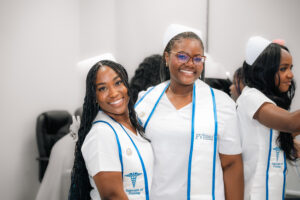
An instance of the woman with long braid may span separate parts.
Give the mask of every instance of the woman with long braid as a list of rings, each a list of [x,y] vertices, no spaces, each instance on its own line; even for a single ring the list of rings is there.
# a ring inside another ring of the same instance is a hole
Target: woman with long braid
[[[134,108],[134,104],[130,96],[127,73],[123,67],[119,64],[108,60],[103,60],[95,64],[90,70],[87,76],[86,83],[86,94],[84,100],[82,118],[75,151],[75,159],[72,173],[69,199],[74,200],[84,200],[91,199],[96,200],[103,199],[118,200],[137,199],[141,200],[148,199],[152,178],[153,154],[151,146],[149,142],[144,136],[144,131],[143,127],[139,125]]]

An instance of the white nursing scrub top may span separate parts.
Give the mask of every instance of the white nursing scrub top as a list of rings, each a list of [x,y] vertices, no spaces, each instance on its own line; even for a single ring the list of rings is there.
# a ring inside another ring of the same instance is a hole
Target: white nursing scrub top
[[[191,103],[182,108],[177,111],[166,95],[164,93],[146,129],[146,137],[150,138],[154,154],[155,161],[154,163],[153,182],[150,194],[150,199],[157,200],[183,200],[187,198],[187,185],[188,163],[190,148],[192,105]],[[218,152],[224,154],[241,154],[240,139],[238,132],[237,119],[236,115],[235,104],[228,95],[218,90],[214,90],[216,98],[217,111],[219,127],[218,130]],[[143,96],[145,92],[144,91],[139,94],[139,98]]]
[[[90,131],[86,137],[82,146],[81,150],[89,173],[91,186],[93,187],[90,194],[92,200],[99,200],[101,199],[95,183],[92,177],[96,175],[97,173],[110,171],[121,172],[121,164],[119,158],[119,154],[117,142],[113,130],[108,126],[99,123],[93,125]],[[136,135],[128,129],[124,127],[127,132],[130,136],[136,145],[143,159],[146,169],[148,177],[148,181],[149,191],[151,187],[153,168],[152,170],[153,162],[153,153],[151,145],[148,141],[141,137],[140,134]],[[126,156],[123,156],[123,161],[126,165]],[[140,161],[136,159],[136,165],[140,165]]]
[[[270,103],[275,104],[275,103],[258,90],[254,88],[245,87],[242,92],[240,96],[237,100],[237,111],[241,133],[242,144],[243,154],[244,176],[245,188],[245,199],[248,199],[250,194],[254,179],[255,173],[266,174],[266,164],[258,164],[258,161],[261,160],[266,163],[268,159],[268,156],[270,128],[267,127],[259,123],[257,120],[253,119],[253,116],[264,103]],[[275,130],[274,130],[274,135],[279,133]],[[264,187],[265,182],[262,183]]]

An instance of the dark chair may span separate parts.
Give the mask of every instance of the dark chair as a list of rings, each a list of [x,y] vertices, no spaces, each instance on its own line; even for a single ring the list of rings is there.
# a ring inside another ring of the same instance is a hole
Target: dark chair
[[[39,157],[37,159],[39,162],[39,180],[42,181],[45,171],[47,167],[49,158],[51,151],[52,148],[56,141],[58,140],[69,132],[69,127],[72,121],[72,118],[69,112],[62,110],[59,110],[55,111],[51,111],[45,112],[41,114],[37,117],[36,130],[37,144],[39,153]]]

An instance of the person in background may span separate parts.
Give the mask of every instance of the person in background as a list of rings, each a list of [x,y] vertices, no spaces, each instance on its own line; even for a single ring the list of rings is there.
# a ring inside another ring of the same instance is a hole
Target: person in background
[[[188,27],[173,24],[169,26],[166,32],[164,41],[165,45],[161,67],[160,75],[163,82],[140,93],[139,98],[135,106],[138,116],[153,147],[155,159],[152,189],[150,199],[158,200],[209,199],[223,199],[240,200],[243,196],[243,170],[240,141],[239,137],[235,104],[229,96],[223,92],[212,88],[199,79],[202,72],[205,60],[204,49],[199,31]]]
[[[69,195],[69,200],[85,200],[90,199],[94,200],[107,199],[128,200],[129,199],[148,200],[152,181],[153,153],[150,143],[144,136],[144,129],[139,123],[134,108],[134,104],[130,95],[127,72],[120,64],[107,60],[103,60],[98,62],[89,70],[86,81],[86,94],[84,100],[82,117],[75,152],[75,159],[71,177],[71,185]]]
[[[80,124],[80,115],[76,115],[72,117],[73,122],[70,127],[70,133],[66,135],[57,141],[51,149],[51,153],[49,158],[49,162],[44,176],[38,191],[36,198],[36,200],[64,200],[68,198],[68,194],[70,186],[71,171],[73,166],[74,160],[74,152],[75,146],[77,139],[77,135]]]
[[[135,103],[138,97],[138,93],[143,90],[146,90],[148,87],[153,86],[159,83],[160,83],[159,69],[162,58],[162,56],[158,54],[154,54],[145,58],[142,63],[140,63],[138,67],[135,72],[135,73],[130,82],[130,88],[132,92],[132,98]]]
[[[249,38],[246,48],[246,59],[243,65],[244,75],[246,85],[242,93],[237,100],[237,110],[242,137],[242,141],[245,182],[245,200],[252,199],[259,200],[264,199],[277,200],[281,200],[285,198],[286,159],[291,160],[295,160],[298,152],[294,145],[293,139],[300,131],[300,110],[292,112],[288,112],[295,92],[294,76],[292,71],[293,65],[292,57],[287,47],[270,41],[259,36]]]
[[[240,67],[235,71],[233,78],[233,81],[229,88],[230,90],[230,94],[233,100],[236,101],[239,96],[241,95],[242,91],[245,86],[244,79],[243,69],[244,68]]]

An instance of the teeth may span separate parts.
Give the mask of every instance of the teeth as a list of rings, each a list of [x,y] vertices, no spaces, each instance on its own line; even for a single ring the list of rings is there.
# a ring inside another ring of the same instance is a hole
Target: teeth
[[[120,103],[123,99],[119,99],[119,100],[109,103],[111,104],[116,104]]]
[[[190,74],[193,74],[193,71],[183,70],[179,70],[182,72]]]

